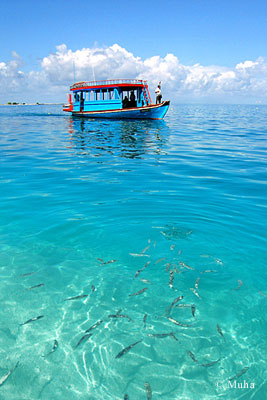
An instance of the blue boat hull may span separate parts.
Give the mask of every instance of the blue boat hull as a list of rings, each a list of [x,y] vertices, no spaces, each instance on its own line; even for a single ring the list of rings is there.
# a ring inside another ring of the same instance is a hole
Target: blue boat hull
[[[156,105],[150,105],[142,107],[134,108],[129,108],[113,110],[93,111],[84,111],[72,112],[73,117],[74,116],[90,118],[104,118],[127,119],[163,119],[165,115],[168,110],[170,102],[165,100],[163,103]]]

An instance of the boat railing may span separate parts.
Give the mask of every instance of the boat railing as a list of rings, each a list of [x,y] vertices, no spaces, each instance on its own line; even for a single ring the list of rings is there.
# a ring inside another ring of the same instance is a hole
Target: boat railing
[[[133,85],[139,84],[143,85],[146,81],[135,79],[116,79],[112,80],[107,80],[93,81],[83,82],[85,81],[75,83],[69,88],[72,89],[88,87],[92,86],[92,87],[109,85],[126,84],[135,84]]]

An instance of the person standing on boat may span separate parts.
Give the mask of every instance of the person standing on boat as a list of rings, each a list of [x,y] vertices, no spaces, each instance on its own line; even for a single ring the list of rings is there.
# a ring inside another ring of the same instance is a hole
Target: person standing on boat
[[[133,107],[137,106],[136,105],[136,101],[134,91],[131,91],[130,100],[130,105]]]
[[[156,104],[160,103],[158,104],[160,104],[162,99],[162,95],[160,83],[159,83],[157,88],[156,88],[155,92],[157,96],[156,97]]]
[[[122,103],[123,104],[123,108],[127,108],[129,105],[129,101],[127,96],[125,96]]]

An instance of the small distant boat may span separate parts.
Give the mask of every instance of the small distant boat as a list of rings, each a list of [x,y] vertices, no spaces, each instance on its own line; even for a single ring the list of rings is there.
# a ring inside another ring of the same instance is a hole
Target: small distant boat
[[[74,116],[80,117],[95,118],[141,119],[163,119],[169,107],[170,101],[164,101],[159,104],[152,104],[151,99],[146,81],[134,79],[118,79],[111,80],[84,82],[77,82],[70,87],[70,93],[68,99],[68,104],[63,106],[63,111],[70,112]]]

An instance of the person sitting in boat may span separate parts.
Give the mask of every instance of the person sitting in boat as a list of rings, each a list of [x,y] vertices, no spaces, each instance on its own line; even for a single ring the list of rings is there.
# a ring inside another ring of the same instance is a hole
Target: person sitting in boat
[[[161,87],[160,84],[159,84],[155,91],[156,95],[157,95],[156,98],[156,104],[160,103],[158,104],[160,104],[162,99]]]
[[[131,91],[130,98],[130,106],[132,107],[136,107],[136,101],[134,91]]]
[[[82,95],[81,94],[80,105],[81,111],[83,111],[84,107],[84,99]]]
[[[129,105],[129,101],[127,96],[125,96],[122,103],[123,104],[123,108],[127,108]]]

